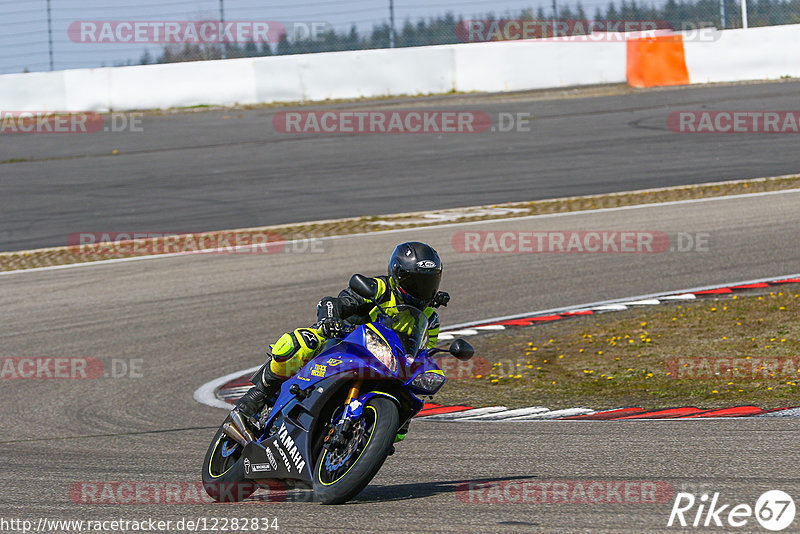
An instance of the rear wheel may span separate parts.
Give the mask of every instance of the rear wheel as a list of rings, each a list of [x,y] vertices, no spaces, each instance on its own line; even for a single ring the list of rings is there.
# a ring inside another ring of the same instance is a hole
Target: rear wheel
[[[214,437],[204,459],[202,478],[205,491],[210,497],[219,502],[238,502],[247,498],[259,488],[255,482],[245,479],[244,464],[242,456],[243,447],[226,435],[220,427]],[[229,416],[225,422],[231,421]]]
[[[391,450],[399,424],[399,414],[395,403],[384,397],[374,397],[365,404],[362,417],[353,428],[353,435],[348,442],[332,451],[323,448],[315,464],[313,474],[313,486],[316,498],[324,504],[340,504],[348,501],[357,495],[372,479],[381,467]]]

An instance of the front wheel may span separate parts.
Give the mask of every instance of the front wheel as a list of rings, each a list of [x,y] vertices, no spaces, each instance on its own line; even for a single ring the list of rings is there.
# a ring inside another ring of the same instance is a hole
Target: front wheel
[[[317,500],[324,504],[342,504],[356,496],[372,479],[381,467],[389,454],[399,425],[399,414],[395,403],[384,397],[374,397],[367,402],[363,408],[363,414],[353,430],[353,435],[347,443],[333,451],[323,449],[315,464],[313,474],[313,487]]]
[[[244,464],[242,457],[243,447],[227,436],[220,427],[213,439],[206,454],[203,465],[202,480],[205,491],[210,497],[219,502],[239,502],[247,498],[259,488],[255,482],[245,479]],[[229,422],[230,416],[224,421]]]

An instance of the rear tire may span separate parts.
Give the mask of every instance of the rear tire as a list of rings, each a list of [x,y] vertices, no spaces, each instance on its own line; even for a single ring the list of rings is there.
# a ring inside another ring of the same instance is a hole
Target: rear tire
[[[227,436],[222,430],[222,425],[216,433],[206,454],[203,464],[202,480],[205,491],[210,497],[218,502],[240,502],[247,498],[258,489],[258,483],[245,479],[244,464],[242,457],[243,447]],[[223,456],[223,451],[231,451],[228,457]],[[224,421],[229,422],[230,416]]]
[[[399,426],[399,416],[398,409],[394,402],[384,397],[373,397],[364,406],[362,419],[366,426],[358,444],[343,466],[332,470],[328,451],[323,449],[315,463],[312,475],[314,492],[317,500],[324,504],[342,504],[353,498],[365,488],[382,466],[390,452]]]

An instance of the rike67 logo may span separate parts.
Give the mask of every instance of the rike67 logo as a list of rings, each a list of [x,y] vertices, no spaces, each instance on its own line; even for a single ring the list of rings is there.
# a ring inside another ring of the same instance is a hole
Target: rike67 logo
[[[708,492],[697,498],[691,493],[681,492],[676,495],[667,525],[669,527],[675,526],[686,527],[690,525],[695,528],[700,527],[721,527],[748,528],[751,532],[754,527],[752,520],[754,517],[762,528],[771,531],[781,531],[789,527],[794,521],[796,510],[795,503],[791,496],[780,490],[771,490],[762,494],[757,500],[754,507],[746,503],[732,504],[723,502],[720,498],[720,492],[715,492],[710,498]]]

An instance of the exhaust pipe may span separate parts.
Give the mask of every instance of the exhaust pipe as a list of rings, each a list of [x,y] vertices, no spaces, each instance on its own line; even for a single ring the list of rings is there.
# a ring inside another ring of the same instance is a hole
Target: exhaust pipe
[[[226,422],[222,428],[223,433],[238,443],[244,448],[248,443],[247,439],[230,423]]]
[[[236,410],[232,410],[230,416],[231,420],[241,435],[246,439],[248,443],[256,439],[248,429],[245,422],[240,413]]]

